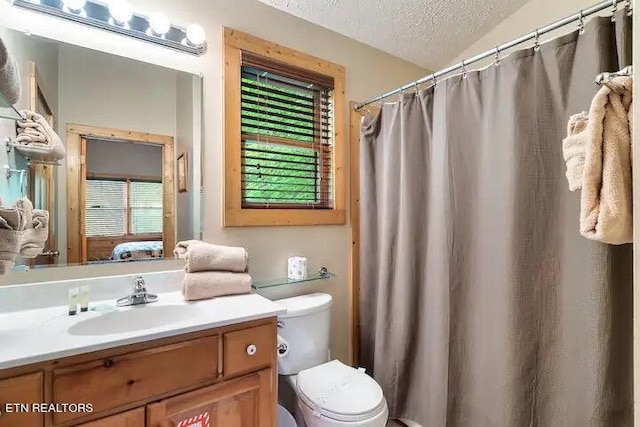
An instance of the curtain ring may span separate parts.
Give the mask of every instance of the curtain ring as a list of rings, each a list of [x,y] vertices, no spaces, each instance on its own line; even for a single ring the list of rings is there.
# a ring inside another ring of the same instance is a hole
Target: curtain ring
[[[414,84],[415,93],[418,94],[419,92],[419,85],[418,81],[415,81]]]
[[[495,48],[495,52],[494,63],[497,68],[500,64],[500,53],[499,46],[496,46]]]
[[[579,30],[579,34],[584,34],[585,30],[585,25],[584,21],[583,10],[580,10],[579,13],[579,24],[578,28]]]
[[[466,79],[468,74],[468,73],[465,62],[467,60],[462,60],[462,78]]]
[[[535,38],[534,51],[539,51],[540,47],[539,34],[539,29],[536,29],[535,32]]]
[[[433,73],[430,77],[430,78],[433,82],[434,87],[437,83],[437,78],[436,73]]]
[[[627,16],[631,16],[633,15],[633,11],[632,2],[631,0],[625,0],[625,8],[627,12]]]
[[[611,22],[615,22],[616,20],[615,14],[617,13],[617,6],[618,0],[612,0],[612,11]]]

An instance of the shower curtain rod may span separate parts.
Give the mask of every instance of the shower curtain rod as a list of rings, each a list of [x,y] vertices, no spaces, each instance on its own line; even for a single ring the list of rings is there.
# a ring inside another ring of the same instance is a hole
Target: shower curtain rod
[[[609,8],[615,13],[619,3],[624,3],[626,9],[631,12],[632,8],[631,4],[631,0],[606,0],[578,12],[532,32],[480,54],[444,69],[421,78],[413,82],[364,102],[356,104],[354,108],[357,111],[366,106],[407,90],[418,86],[431,80],[435,82],[437,78],[448,74],[459,69],[465,71],[467,66],[493,55],[498,61],[500,53],[533,39],[536,40],[536,46],[539,46],[539,37],[544,34],[548,33],[579,20],[580,29],[584,27],[584,18]]]

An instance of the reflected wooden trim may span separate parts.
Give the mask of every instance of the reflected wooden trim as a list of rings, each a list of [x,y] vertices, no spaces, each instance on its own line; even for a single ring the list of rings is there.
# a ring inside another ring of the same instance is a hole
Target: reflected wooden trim
[[[81,135],[77,133],[67,132],[67,154],[66,158],[67,166],[66,172],[67,178],[67,263],[80,263],[82,258],[81,247],[81,232],[80,189],[82,180],[81,173]]]
[[[163,154],[163,249],[165,257],[171,257],[175,243],[175,221],[174,154],[174,137],[170,136],[134,131],[114,129],[78,124],[67,124],[67,131],[67,263],[81,263],[87,261],[85,228],[84,197],[86,186],[86,171],[84,170],[86,161],[86,146],[83,152],[83,141],[88,137],[97,139],[161,145]]]

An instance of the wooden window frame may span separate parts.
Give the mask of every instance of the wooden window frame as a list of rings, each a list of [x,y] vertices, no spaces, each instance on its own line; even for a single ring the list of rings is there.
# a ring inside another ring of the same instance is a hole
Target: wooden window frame
[[[345,67],[229,28],[223,28],[224,84],[224,104],[223,108],[225,169],[224,176],[224,202],[223,225],[227,227],[250,226],[318,225],[346,225],[345,171],[344,167],[346,143],[345,122]],[[334,81],[333,101],[334,105],[333,130],[333,193],[334,197],[332,209],[272,209],[242,208],[241,121],[241,60],[242,52],[248,52],[317,73],[333,77]]]

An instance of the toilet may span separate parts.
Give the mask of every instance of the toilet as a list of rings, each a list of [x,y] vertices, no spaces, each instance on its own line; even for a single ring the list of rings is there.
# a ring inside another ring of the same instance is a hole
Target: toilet
[[[280,377],[295,391],[296,399],[295,406],[296,418],[299,424],[308,427],[385,427],[388,419],[388,407],[379,384],[365,373],[363,369],[356,369],[346,365],[337,360],[330,360],[329,348],[331,296],[322,292],[274,301],[288,311],[278,317],[278,369]]]

